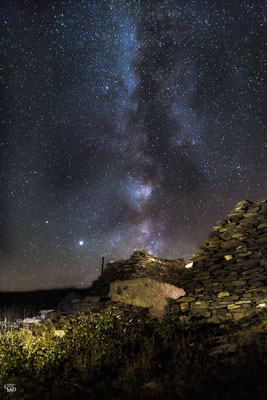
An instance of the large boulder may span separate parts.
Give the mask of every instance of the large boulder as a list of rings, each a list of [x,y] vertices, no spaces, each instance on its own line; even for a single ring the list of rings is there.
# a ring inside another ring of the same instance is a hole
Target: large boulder
[[[164,313],[164,308],[168,303],[168,298],[175,299],[185,295],[185,291],[182,289],[167,283],[154,280],[148,277],[144,278],[140,278],[129,280],[110,282],[110,291],[109,295],[112,301],[125,302],[123,303],[149,308],[151,315],[159,317]]]

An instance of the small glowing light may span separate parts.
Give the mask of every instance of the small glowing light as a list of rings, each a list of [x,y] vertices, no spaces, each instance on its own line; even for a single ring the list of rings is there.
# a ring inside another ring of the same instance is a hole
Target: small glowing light
[[[185,268],[191,268],[193,266],[193,262],[191,262],[187,264],[186,263]]]
[[[79,244],[81,247],[84,243],[84,241],[82,240],[81,241],[80,239]]]
[[[50,221],[46,220],[45,223],[48,224],[49,222]]]

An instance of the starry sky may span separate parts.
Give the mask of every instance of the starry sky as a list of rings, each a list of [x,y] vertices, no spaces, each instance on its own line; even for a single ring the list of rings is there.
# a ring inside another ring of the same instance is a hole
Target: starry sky
[[[208,234],[212,225],[225,216],[239,200],[248,199],[257,201],[267,197],[267,159],[266,116],[264,112],[264,74],[267,60],[264,56],[265,0],[145,0],[2,0],[0,4],[0,74],[1,82],[0,113],[0,203],[0,290],[25,290],[70,287],[86,287],[100,272],[102,255],[107,261],[129,257],[135,249],[145,249],[156,256],[170,258],[189,257]]]

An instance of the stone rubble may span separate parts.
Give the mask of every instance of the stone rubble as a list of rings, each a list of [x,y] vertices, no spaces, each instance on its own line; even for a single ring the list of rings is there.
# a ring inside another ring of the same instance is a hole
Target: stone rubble
[[[77,317],[82,318],[83,315],[86,319],[88,314],[93,313],[98,313],[105,310],[105,309],[109,308],[113,316],[119,319],[125,319],[129,320],[137,316],[142,319],[148,317],[149,313],[149,309],[144,307],[140,307],[123,303],[125,302],[116,302],[112,301],[108,298],[102,298],[97,302],[93,300],[92,302],[88,301],[86,303],[80,302],[81,303],[76,303],[71,312],[67,314],[58,313],[49,320],[56,324],[57,328],[61,328],[64,329],[69,318],[72,317]]]

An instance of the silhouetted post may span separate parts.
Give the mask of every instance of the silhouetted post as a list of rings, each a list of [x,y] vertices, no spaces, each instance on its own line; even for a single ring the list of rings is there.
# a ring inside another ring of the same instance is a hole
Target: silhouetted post
[[[102,256],[102,261],[101,272],[101,276],[103,274],[104,266],[104,256]]]

